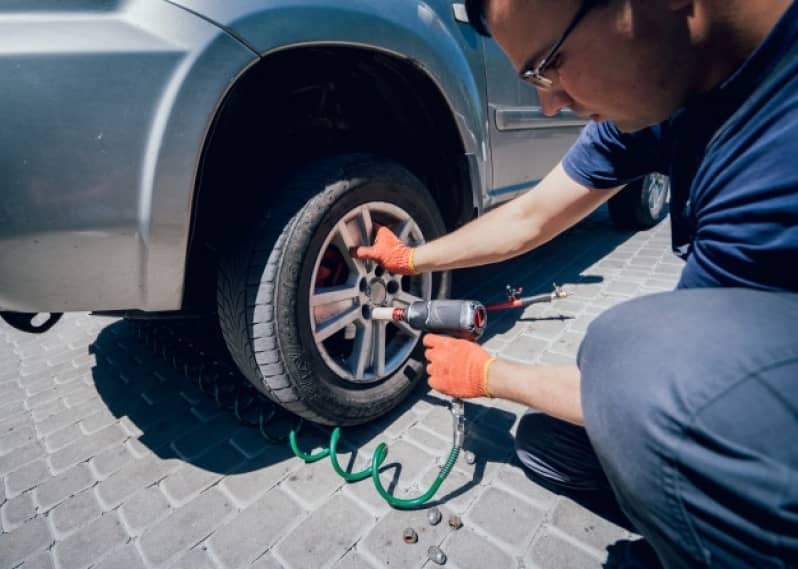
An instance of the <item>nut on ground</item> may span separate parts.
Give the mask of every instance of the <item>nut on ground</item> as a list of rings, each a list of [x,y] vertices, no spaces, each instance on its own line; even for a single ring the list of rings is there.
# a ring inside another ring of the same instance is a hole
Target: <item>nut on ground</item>
[[[440,522],[442,518],[442,514],[438,508],[431,508],[427,513],[427,519],[430,525],[436,525]]]
[[[455,529],[459,529],[463,527],[463,523],[460,517],[456,515],[451,515],[448,520],[448,524],[451,528]]]
[[[447,558],[445,554],[439,547],[435,546],[431,546],[428,550],[428,559],[439,565],[445,564]]]
[[[412,544],[417,543],[418,539],[418,535],[416,531],[412,528],[406,528],[403,533],[403,539],[405,543]]]

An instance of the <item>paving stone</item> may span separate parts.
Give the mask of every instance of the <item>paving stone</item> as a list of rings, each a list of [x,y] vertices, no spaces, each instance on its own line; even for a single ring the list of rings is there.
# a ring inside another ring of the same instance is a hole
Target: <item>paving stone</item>
[[[35,501],[38,506],[40,511],[46,511],[58,504],[68,497],[79,492],[93,484],[94,480],[88,467],[85,463],[81,463],[66,471],[40,484],[33,492]]]
[[[495,479],[496,486],[511,491],[538,506],[540,510],[547,511],[554,506],[557,501],[558,496],[532,481],[525,475],[521,466],[515,463],[505,465]]]
[[[327,563],[328,559],[336,559],[344,555],[357,541],[366,527],[370,524],[373,518],[351,499],[341,494],[336,494],[325,504],[315,511],[297,526],[276,548],[277,555],[286,561],[289,566],[297,568],[319,567]],[[313,535],[313,539],[307,538]]]
[[[12,403],[4,403],[0,404],[0,421],[12,419],[16,417],[20,417],[24,420],[28,419],[25,413],[27,410],[23,401],[17,401]]]
[[[50,479],[51,475],[45,459],[41,458],[33,461],[7,475],[5,479],[5,487],[8,498],[12,498],[27,490],[29,490]]]
[[[119,445],[121,446],[112,447],[101,452],[89,460],[88,464],[94,477],[98,480],[104,480],[133,460],[133,456],[128,450],[128,445]]]
[[[438,489],[431,501],[424,505],[427,508],[444,506],[449,510],[461,516],[466,512],[478,495],[476,488],[480,482],[453,468]],[[440,472],[440,468],[434,467],[427,472],[418,486],[425,490],[432,487]],[[371,491],[375,498],[385,504],[383,500],[372,486]],[[463,460],[462,453],[458,462]]]
[[[223,414],[216,417],[207,423],[201,424],[197,419],[198,428],[187,431],[173,442],[172,446],[180,456],[187,460],[197,457],[207,451],[209,447],[215,446],[219,443],[230,440],[234,434],[242,429],[241,425],[231,415]]]
[[[421,567],[427,561],[427,550],[431,545],[439,546],[443,541],[446,535],[452,531],[446,521],[451,514],[449,510],[442,506],[443,521],[432,527],[427,521],[425,511],[410,511],[392,510],[380,519],[376,525],[358,545],[358,550],[387,567],[409,568],[414,567]],[[413,528],[419,537],[416,544],[406,544],[403,540],[403,532],[408,527]]]
[[[307,509],[312,509],[327,501],[332,494],[346,482],[334,471],[328,459],[308,464],[294,471],[281,483],[281,487],[290,494]]]
[[[242,466],[239,472],[227,476],[219,483],[219,488],[229,495],[238,508],[245,508],[253,503],[269,490],[295,470],[303,467],[302,463],[297,460],[290,451],[284,448],[279,450],[279,456],[268,452]]]
[[[51,467],[56,473],[64,471],[76,463],[81,462],[90,458],[108,447],[122,443],[127,437],[126,433],[117,425],[112,425],[92,435],[86,436],[81,440],[66,447],[50,455],[49,459]]]
[[[564,330],[572,318],[556,315],[549,315],[537,318],[530,321],[526,322],[526,328],[525,335],[530,335],[548,340],[553,340]]]
[[[53,453],[81,440],[85,435],[80,428],[79,424],[75,423],[54,432],[48,436],[43,438],[43,444],[48,453]]]
[[[555,352],[550,350],[546,350],[540,354],[536,361],[532,363],[543,365],[551,365],[555,366],[572,365],[576,365],[576,356],[569,354]]]
[[[10,532],[0,534],[0,567],[15,567],[23,560],[36,552],[47,548],[52,542],[52,538],[48,529],[45,519],[41,517],[37,517]]]
[[[288,531],[292,528],[304,513],[303,509],[280,489],[276,488],[268,492],[257,502],[248,508],[240,512],[226,525],[218,529],[208,541],[208,545],[216,559],[222,562],[224,567],[233,568],[248,566],[265,551],[270,548]]]
[[[45,419],[39,421],[36,425],[36,430],[39,437],[45,437],[59,430],[69,426],[91,415],[100,411],[104,408],[107,413],[107,407],[103,407],[103,402],[99,397],[94,397],[70,409],[64,406],[63,411],[53,414]]]
[[[549,345],[548,341],[539,338],[535,338],[524,334],[514,341],[510,343],[508,347],[501,352],[500,356],[504,358],[524,363],[531,363],[539,354],[547,349]]]
[[[520,553],[526,547],[539,526],[545,517],[545,511],[534,506],[518,500],[515,495],[497,488],[487,488],[474,504],[467,514],[466,522],[469,526],[474,525],[480,527],[484,532],[491,533],[492,537],[512,548]]]
[[[7,454],[0,456],[0,476],[4,476],[18,469],[32,461],[42,457],[45,453],[40,443],[37,441],[21,447],[16,448]]]
[[[441,547],[446,554],[449,561],[459,569],[513,568],[517,566],[514,558],[487,539],[477,534],[466,526],[459,530],[452,532]],[[507,527],[506,523],[502,528]]]
[[[196,547],[180,557],[172,564],[169,565],[170,569],[217,569],[216,563],[211,559],[210,554],[205,547]]]
[[[250,566],[249,569],[285,569],[285,567],[270,554],[266,554]]]
[[[17,569],[54,569],[54,562],[51,553],[48,551],[42,551],[26,559],[25,562]]]
[[[76,531],[64,539],[56,543],[53,549],[53,554],[58,564],[61,569],[80,569],[84,568],[111,550],[122,545],[128,540],[128,536],[114,512],[102,516],[91,523]]]
[[[583,507],[568,499],[562,499],[552,513],[551,524],[571,536],[601,552],[607,544],[628,537],[626,530],[594,515]]]
[[[566,332],[559,338],[553,342],[550,349],[554,352],[562,353],[571,356],[575,358],[584,335],[580,333],[572,332]]]
[[[67,409],[62,400],[55,400],[31,410],[30,415],[36,423],[43,421],[54,415],[56,415]]]
[[[113,551],[104,556],[96,565],[92,566],[92,569],[147,569],[139,553],[133,543],[128,543]]]
[[[145,560],[149,565],[162,566],[170,559],[177,556],[180,552],[195,545],[217,527],[224,523],[229,514],[233,513],[234,507],[229,499],[216,489],[211,489],[190,502],[153,526],[139,539],[139,546]]]
[[[100,517],[102,511],[91,488],[90,488],[68,498],[50,511],[49,516],[52,526],[54,530],[56,539],[61,539],[75,530],[83,526],[87,525],[93,520]]]
[[[139,536],[148,528],[168,514],[171,509],[167,499],[157,485],[152,485],[138,492],[128,499],[119,509],[119,515],[129,534]]]
[[[230,440],[230,444],[232,445],[247,458],[252,458],[266,451],[267,447],[274,446],[270,443],[261,435],[257,429],[242,429],[234,434]]]
[[[101,506],[107,510],[114,507],[138,491],[160,480],[179,466],[180,462],[176,459],[162,460],[154,455],[133,461],[106,479],[97,484],[96,490]]]
[[[12,531],[34,517],[37,514],[31,493],[25,493],[6,501],[0,508],[0,518],[4,532],[8,532]]]
[[[188,463],[183,463],[176,470],[165,477],[159,484],[160,488],[172,507],[180,507],[195,497],[222,478],[222,474],[200,468]]]
[[[404,438],[416,445],[421,447],[427,452],[434,455],[447,454],[450,450],[452,445],[451,436],[447,433],[444,438],[433,433],[421,427],[413,427],[405,434]]]
[[[535,539],[529,551],[524,559],[527,564],[542,568],[573,569],[599,569],[603,567],[603,560],[585,550],[575,546],[568,541],[544,527]]]
[[[335,563],[332,567],[332,569],[380,569],[380,567],[371,564],[362,556],[354,550],[350,550],[346,555]]]
[[[34,427],[25,425],[20,427],[11,429],[0,437],[0,455],[5,455],[13,450],[30,444],[37,439]]]

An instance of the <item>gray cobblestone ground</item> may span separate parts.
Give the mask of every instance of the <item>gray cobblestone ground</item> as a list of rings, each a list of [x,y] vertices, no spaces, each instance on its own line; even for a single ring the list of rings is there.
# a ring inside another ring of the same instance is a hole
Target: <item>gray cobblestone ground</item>
[[[79,314],[67,316],[44,337],[27,336],[3,326],[0,344],[0,568],[215,568],[302,569],[328,567],[341,569],[430,568],[426,548],[437,544],[447,553],[447,566],[461,569],[609,567],[608,552],[614,543],[634,536],[528,481],[513,461],[512,432],[524,408],[508,402],[481,400],[467,403],[467,447],[477,454],[473,466],[460,459],[434,501],[445,515],[460,514],[465,526],[455,531],[445,523],[429,527],[424,511],[393,511],[379,497],[369,480],[349,485],[336,476],[327,461],[305,466],[283,445],[271,444],[237,421],[135,339],[127,323]],[[525,362],[571,363],[589,321],[606,308],[635,296],[673,288],[682,264],[670,254],[668,224],[638,234],[613,230],[603,209],[559,239],[521,259],[456,275],[456,296],[498,301],[506,283],[523,284],[529,293],[545,290],[552,281],[566,284],[576,295],[553,306],[531,306],[521,314],[503,314],[491,321],[484,345],[495,354]],[[407,404],[374,425],[345,431],[341,462],[361,467],[379,442],[388,441],[391,452],[382,479],[399,496],[417,495],[429,486],[449,448],[451,423],[444,399],[421,386]],[[403,544],[401,531],[410,525],[419,530],[418,544]]]

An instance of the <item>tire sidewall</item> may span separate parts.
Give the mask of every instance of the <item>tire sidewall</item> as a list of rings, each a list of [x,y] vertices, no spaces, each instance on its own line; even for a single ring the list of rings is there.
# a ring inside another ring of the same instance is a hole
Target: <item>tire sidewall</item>
[[[441,235],[446,230],[434,201],[421,182],[398,164],[386,160],[371,159],[359,164],[354,164],[326,181],[321,189],[294,218],[280,259],[275,298],[277,341],[281,357],[297,394],[310,409],[327,417],[336,413],[340,415],[335,422],[342,424],[358,422],[381,415],[403,399],[423,375],[423,347],[419,341],[404,364],[387,378],[360,386],[342,379],[326,365],[318,351],[310,327],[309,300],[313,270],[327,236],[344,215],[358,206],[372,202],[388,202],[403,208],[419,226],[426,241]],[[445,297],[448,293],[448,277],[438,275],[433,279],[432,298]]]

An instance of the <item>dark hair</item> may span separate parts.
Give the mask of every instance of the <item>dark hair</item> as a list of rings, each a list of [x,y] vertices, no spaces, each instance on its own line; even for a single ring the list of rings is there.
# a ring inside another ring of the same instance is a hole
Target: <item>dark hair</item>
[[[469,21],[472,26],[479,34],[487,37],[491,36],[487,26],[485,11],[485,4],[487,0],[465,0],[465,6]]]

